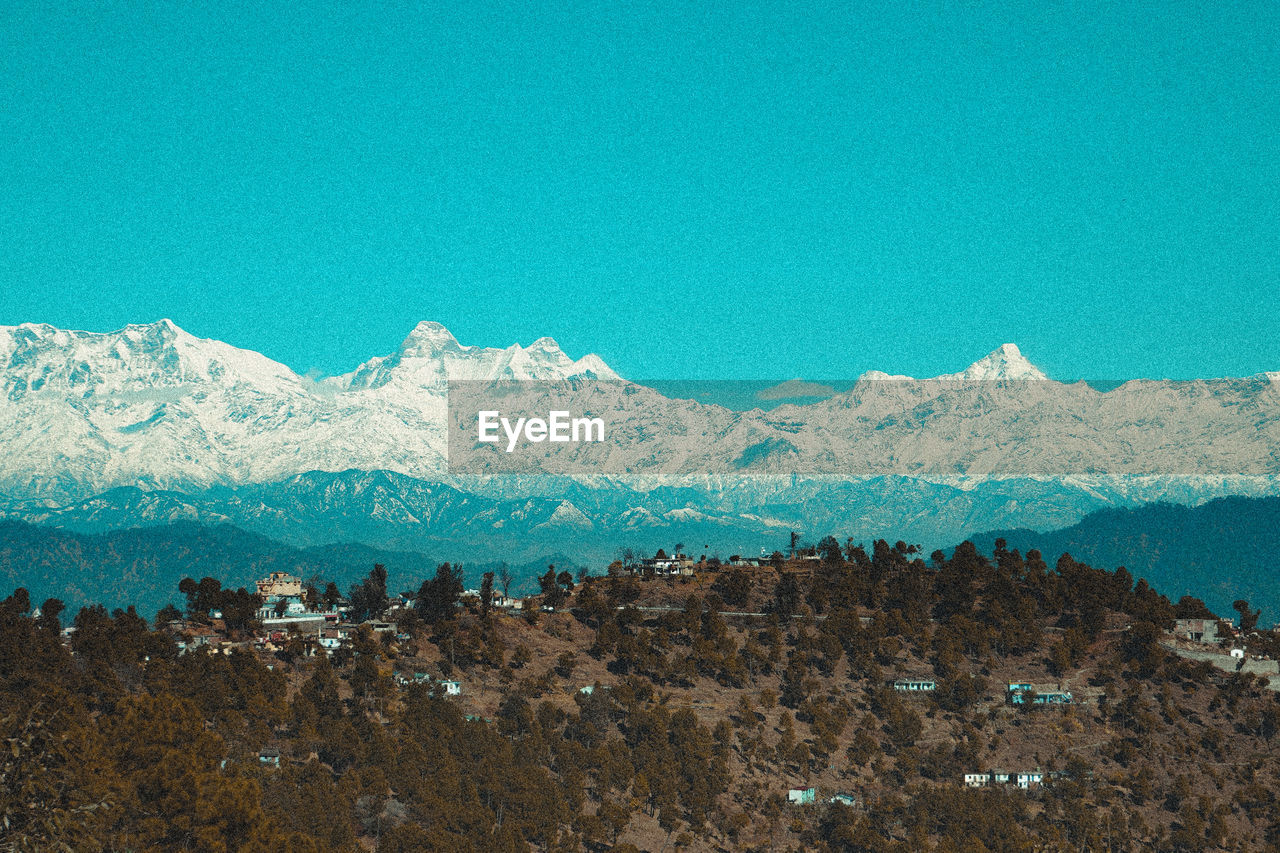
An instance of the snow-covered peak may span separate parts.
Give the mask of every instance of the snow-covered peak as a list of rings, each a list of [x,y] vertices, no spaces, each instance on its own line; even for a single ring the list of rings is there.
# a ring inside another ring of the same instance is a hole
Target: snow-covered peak
[[[399,351],[403,354],[410,354],[420,357],[428,357],[447,350],[455,350],[461,348],[456,339],[446,327],[436,321],[422,321],[412,330],[402,343]]]
[[[863,373],[858,379],[858,381],[915,381],[912,377],[904,375],[897,375],[891,374],[878,370],[870,370]]]
[[[590,354],[576,361],[567,356],[552,337],[541,337],[526,348],[517,343],[503,349],[461,344],[441,323],[425,321],[418,324],[394,354],[371,359],[343,379],[345,386],[354,389],[394,386],[398,387],[441,388],[450,380],[492,381],[497,380],[557,380],[575,377],[616,380],[617,376],[598,356]]]
[[[589,376],[602,380],[616,380],[620,378],[600,357],[593,353],[589,353],[574,363],[574,370],[576,375]],[[1280,378],[1279,373],[1276,378]]]
[[[975,362],[962,372],[935,377],[945,380],[988,381],[997,380],[1046,380],[1048,377],[1023,356],[1016,344],[1006,343],[983,358]]]
[[[542,352],[560,352],[560,348],[557,342],[551,337],[546,336],[536,339],[528,348],[528,350]]]
[[[224,386],[237,383],[278,387],[295,383],[298,377],[287,367],[253,351],[239,349],[219,341],[195,338],[168,319],[146,324],[133,324],[105,333],[59,329],[46,324],[26,324],[0,328],[0,364],[8,391],[20,393],[37,392],[73,393],[78,396],[186,385],[192,383]]]
[[[1012,380],[1047,380],[1047,376],[1024,357],[1016,344],[1006,343],[960,372],[940,375],[932,378],[936,380],[995,381]],[[917,381],[911,376],[891,374],[878,370],[868,370],[859,377],[859,381],[891,381],[912,382]]]

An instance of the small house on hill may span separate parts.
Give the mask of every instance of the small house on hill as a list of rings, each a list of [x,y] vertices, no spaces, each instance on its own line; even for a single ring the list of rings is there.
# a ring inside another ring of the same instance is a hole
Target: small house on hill
[[[1041,771],[1017,773],[1016,783],[1019,788],[1028,789],[1034,785],[1038,785],[1043,781],[1044,775]]]
[[[1007,698],[1010,704],[1019,705],[1026,705],[1029,697],[1031,705],[1061,705],[1073,703],[1073,697],[1070,691],[1063,690],[1057,685],[1036,684],[1025,682],[1011,682],[1008,686]]]
[[[1210,619],[1199,618],[1195,619],[1179,619],[1175,621],[1174,633],[1176,637],[1193,642],[1211,644],[1217,642],[1217,619]]]
[[[964,773],[963,778],[964,786],[972,788],[985,787],[993,783],[1000,785],[1015,784],[1017,788],[1027,790],[1042,783],[1046,776],[1041,770],[1037,769],[1033,771],[1020,772],[1015,774],[1000,771],[990,772],[978,772]],[[1047,774],[1052,776],[1061,774]]]
[[[932,692],[936,690],[937,686],[935,680],[921,679],[908,679],[904,678],[893,681],[893,687],[896,691],[913,693],[918,692]]]
[[[811,804],[815,802],[815,790],[812,786],[805,788],[793,788],[788,790],[788,802],[793,804],[800,805]]]

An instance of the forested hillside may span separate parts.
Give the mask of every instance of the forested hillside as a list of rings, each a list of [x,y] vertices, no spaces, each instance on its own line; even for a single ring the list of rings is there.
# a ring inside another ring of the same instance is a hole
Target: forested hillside
[[[1280,766],[1273,750],[1280,707],[1264,680],[1185,661],[1166,648],[1175,617],[1207,615],[1197,600],[1170,601],[1130,575],[998,547],[987,557],[968,544],[925,560],[904,544],[877,542],[871,551],[826,539],[816,560],[704,571],[692,577],[604,577],[580,581],[548,569],[541,607],[503,612],[488,593],[459,606],[457,576],[446,566],[425,581],[395,632],[375,634],[368,624],[330,658],[303,635],[257,645],[234,629],[219,652],[178,646],[128,611],[82,610],[66,643],[57,602],[46,602],[37,618],[22,591],[0,603],[0,719],[8,748],[0,766],[0,847],[27,848],[342,851],[668,850],[1013,851],[1265,850],[1280,843]],[[1072,697],[1060,706],[1010,698],[1009,682],[1048,685]],[[1038,774],[1035,783],[965,787],[966,773]],[[192,583],[188,619],[199,624],[207,615]],[[895,690],[899,678],[936,687],[920,694]],[[458,696],[432,686],[456,683]]]

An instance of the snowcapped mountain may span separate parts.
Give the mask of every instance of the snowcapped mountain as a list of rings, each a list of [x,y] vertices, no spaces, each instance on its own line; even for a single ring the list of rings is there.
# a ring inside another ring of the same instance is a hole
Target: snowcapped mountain
[[[52,393],[84,398],[103,393],[139,393],[163,396],[161,389],[180,388],[194,384],[228,386],[248,382],[277,392],[298,379],[289,369],[251,351],[237,349],[219,341],[196,339],[166,319],[152,324],[128,326],[111,334],[60,330],[46,324],[26,324],[14,327],[0,327],[0,364],[4,365],[5,390],[12,401],[25,394]]]
[[[501,349],[462,345],[439,323],[421,322],[394,353],[370,359],[349,373],[317,381],[261,355],[190,335],[167,321],[100,334],[33,325],[0,328],[0,497],[10,517],[99,528],[184,520],[226,521],[298,542],[344,530],[350,537],[406,547],[396,530],[453,541],[615,541],[620,532],[693,530],[687,538],[774,536],[779,529],[825,524],[832,530],[933,530],[937,536],[969,527],[1068,525],[1096,507],[1166,500],[1195,503],[1226,494],[1280,493],[1280,386],[1270,374],[1237,380],[1178,382],[1135,380],[1105,392],[1048,378],[1009,343],[959,372],[922,381],[870,371],[847,391],[811,402],[743,412],[663,394],[621,379],[594,355],[571,359],[549,338]],[[459,416],[476,412],[491,391],[503,410],[566,410],[600,418],[609,425],[607,442],[539,446],[533,455],[508,454],[459,427]]]
[[[1048,378],[1043,372],[1024,357],[1016,344],[1006,343],[991,353],[975,362],[963,371],[933,377],[933,381],[1002,381],[1047,380]],[[913,382],[920,381],[906,375],[893,375],[876,370],[870,370],[861,375],[860,380]]]
[[[988,381],[1046,380],[1048,377],[1023,356],[1016,344],[1007,343],[960,372],[936,377],[940,380]]]
[[[400,391],[441,390],[449,380],[496,381],[534,381],[581,377],[586,379],[615,380],[619,377],[596,355],[590,354],[575,362],[562,352],[556,342],[548,337],[540,338],[526,349],[517,344],[505,349],[462,346],[444,326],[435,322],[425,321],[418,324],[393,355],[371,359],[352,372],[331,381],[334,386],[345,391],[375,389],[390,386]]]
[[[445,472],[447,380],[503,380],[615,379],[616,375],[595,355],[572,361],[550,338],[502,349],[462,346],[439,323],[420,323],[393,355],[370,360],[350,374],[317,382],[259,354],[190,335],[167,320],[106,333],[67,331],[35,323],[0,329],[0,492],[25,496],[85,495],[123,484],[157,488],[189,488],[277,480],[309,470],[390,469],[421,477],[441,477]]]

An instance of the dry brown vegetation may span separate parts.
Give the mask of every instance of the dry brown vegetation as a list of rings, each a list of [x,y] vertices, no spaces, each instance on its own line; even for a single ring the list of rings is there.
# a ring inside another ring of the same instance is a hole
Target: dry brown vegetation
[[[7,798],[8,838],[69,838],[77,849],[147,846],[247,851],[267,842],[290,849],[472,850],[1274,850],[1277,840],[1275,735],[1280,728],[1280,704],[1255,678],[1181,660],[1158,645],[1174,616],[1200,612],[1193,599],[1172,604],[1123,572],[1101,572],[1063,557],[1052,570],[1039,557],[998,549],[989,559],[968,548],[924,562],[904,546],[877,543],[873,553],[829,544],[819,565],[707,572],[693,578],[563,580],[566,603],[558,612],[499,613],[481,604],[405,615],[408,643],[366,633],[331,662],[299,640],[277,654],[176,655],[164,638],[120,612],[104,620],[80,618],[72,650],[63,649],[51,622],[30,619],[21,600],[7,600],[1,670],[11,739],[34,727],[80,739],[92,759],[75,768],[45,741],[12,776],[35,790],[59,790],[60,811]],[[1005,688],[1010,681],[1058,684],[1077,700],[1068,706],[1010,705]],[[993,770],[1055,774],[1040,787],[964,788],[963,773]],[[429,687],[397,687],[394,672],[460,680],[462,696],[433,699]],[[933,693],[901,694],[890,686],[899,676],[934,680]],[[282,768],[266,770],[255,758],[264,746],[281,750]],[[788,805],[787,789],[813,786],[813,805]],[[175,726],[205,739],[193,754],[181,745]],[[181,722],[157,729],[153,721],[164,713]],[[827,802],[837,792],[853,798],[854,806]],[[140,765],[132,755],[169,756]]]

